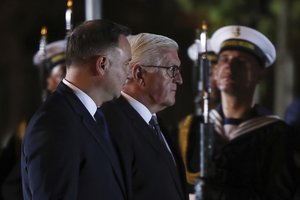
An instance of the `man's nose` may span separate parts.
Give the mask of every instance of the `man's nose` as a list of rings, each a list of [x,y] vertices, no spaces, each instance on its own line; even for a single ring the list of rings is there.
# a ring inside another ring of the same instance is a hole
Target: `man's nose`
[[[184,82],[183,81],[182,77],[181,72],[179,72],[175,75],[174,80],[175,82],[180,85]]]

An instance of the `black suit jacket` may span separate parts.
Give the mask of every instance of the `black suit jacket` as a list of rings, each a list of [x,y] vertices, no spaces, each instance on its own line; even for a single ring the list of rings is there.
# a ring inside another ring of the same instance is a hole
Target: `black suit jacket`
[[[125,178],[127,192],[130,200],[183,200],[188,198],[185,189],[185,176],[183,166],[181,160],[176,156],[178,155],[175,150],[171,145],[170,140],[168,142],[171,148],[176,161],[176,167],[169,153],[156,137],[154,132],[142,118],[127,101],[122,96],[118,99],[107,103],[102,106],[102,109],[108,122],[110,132],[121,160],[122,167]],[[168,139],[167,134],[165,136],[168,141]]]
[[[115,153],[109,150],[111,148],[104,141],[101,128],[99,128],[93,118],[71,89],[61,82],[55,93],[47,99],[47,100],[35,114],[29,123],[22,146],[21,165],[22,169],[23,189],[24,198],[36,200],[51,199],[56,200],[60,199],[73,200],[77,199],[88,200],[122,200],[127,199],[123,179],[118,161]]]

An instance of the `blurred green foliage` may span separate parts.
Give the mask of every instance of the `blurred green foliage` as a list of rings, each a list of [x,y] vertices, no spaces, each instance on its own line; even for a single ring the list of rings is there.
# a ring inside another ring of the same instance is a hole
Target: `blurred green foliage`
[[[177,0],[179,6],[181,10],[187,14],[191,14],[207,21],[209,26],[209,30],[213,31],[222,26],[234,24],[238,24],[247,26],[258,29],[272,39],[275,39],[274,33],[276,32],[276,28],[277,18],[279,14],[281,4],[280,0],[267,0],[265,1],[257,0],[248,1],[242,0],[182,0]]]

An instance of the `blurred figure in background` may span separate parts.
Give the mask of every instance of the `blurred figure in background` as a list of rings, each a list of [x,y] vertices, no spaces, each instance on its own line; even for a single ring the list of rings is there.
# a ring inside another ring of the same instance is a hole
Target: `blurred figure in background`
[[[22,184],[20,168],[20,152],[21,142],[23,138],[27,124],[28,119],[24,119],[19,123],[17,128],[13,130],[9,137],[7,141],[3,141],[3,147],[0,153],[0,183],[1,187],[0,194],[0,200],[19,200],[23,199],[22,190]],[[65,60],[66,42],[65,40],[60,40],[47,44],[45,50],[45,55],[41,54],[40,50],[34,55],[33,59],[33,63],[38,66],[40,71],[42,70],[44,75],[40,81],[47,83],[45,90],[47,90],[47,94],[54,92],[57,86],[60,82],[65,76],[66,70]]]
[[[45,48],[45,52],[43,52],[39,50],[35,55],[33,59],[34,64],[41,68],[39,69],[43,71],[42,83],[43,81],[42,86],[46,83],[46,88],[41,88],[47,90],[47,94],[54,92],[56,88],[60,82],[65,76],[66,72],[65,53],[66,49],[66,40],[59,40],[51,43],[47,44]]]
[[[21,175],[20,164],[21,166],[20,159],[21,155],[20,152],[22,140],[24,136],[28,121],[32,114],[30,111],[28,114],[24,115],[18,123],[16,127],[12,130],[7,138],[3,139],[0,143],[1,148],[0,153],[0,200],[23,200]],[[39,99],[38,102],[45,100],[46,96],[55,91],[56,88],[60,81],[65,77],[66,71],[65,57],[66,45],[66,40],[60,40],[47,44],[45,39],[43,42],[44,51],[41,51],[42,43],[42,35],[40,42],[40,48],[33,57],[33,64],[38,67],[38,70],[40,74],[39,81],[35,84],[40,86],[42,99]],[[47,30],[44,26],[42,30],[46,31],[45,34],[47,34]]]
[[[288,106],[285,115],[285,120],[287,123],[288,124],[294,127],[295,127],[299,134],[300,130],[300,97],[298,96],[297,95]]]

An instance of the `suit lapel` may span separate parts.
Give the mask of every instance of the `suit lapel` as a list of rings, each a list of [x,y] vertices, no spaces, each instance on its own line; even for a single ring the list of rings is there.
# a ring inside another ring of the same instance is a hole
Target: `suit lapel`
[[[117,101],[119,102],[120,108],[121,109],[125,112],[128,118],[131,122],[133,127],[135,127],[140,134],[144,137],[147,142],[149,142],[152,147],[164,157],[163,161],[164,160],[170,170],[169,170],[181,197],[184,199],[184,195],[180,181],[178,169],[176,167],[170,153],[164,145],[156,138],[155,134],[152,129],[142,118],[127,101],[124,97],[121,96]]]
[[[160,148],[160,152],[162,152],[162,154],[165,158],[164,160],[166,161],[171,173],[171,175],[174,181],[178,191],[182,198],[183,200],[184,198],[184,194],[182,188],[182,184],[180,182],[180,176],[178,168],[177,167],[179,166],[177,166],[179,162],[175,159],[175,155],[174,157],[176,164],[175,166],[174,161],[170,153],[167,149],[167,148],[163,146],[164,145],[159,142],[155,142],[158,143]],[[173,154],[175,154],[175,153],[170,146],[170,148]],[[165,137],[165,134],[164,135]]]
[[[183,189],[181,189],[185,187],[184,182],[185,184],[185,180],[186,182],[185,177],[184,170],[185,170],[182,165],[182,160],[177,156],[179,155],[173,145],[172,143],[171,145],[170,138],[166,135],[168,134],[164,134],[165,137],[173,154],[174,158],[176,162],[176,167],[174,167],[174,165],[175,164],[169,162],[169,165],[173,174],[174,182],[175,180],[176,184],[178,190],[181,195],[182,199],[186,199],[186,195]]]
[[[123,177],[119,166],[119,162],[117,156],[113,147],[106,143],[103,134],[101,134],[102,131],[93,120],[91,123],[90,120],[86,118],[83,118],[83,122],[91,134],[96,140],[99,144],[100,147],[106,154],[111,163],[114,170],[116,176],[119,182],[124,193],[125,195],[125,187],[123,181]]]
[[[145,139],[156,151],[161,152],[161,148],[159,144],[155,139],[152,128],[148,125],[134,108],[129,104],[125,98],[121,96],[120,98],[116,100],[119,103],[120,107],[124,112],[130,120],[131,121],[131,125],[137,129],[138,129],[138,132],[142,134]]]
[[[58,92],[64,93],[64,94],[69,102],[74,111],[79,115],[84,125],[88,130],[88,132],[92,135],[99,145],[99,146],[106,154],[112,166],[118,181],[119,182],[125,197],[126,197],[125,187],[124,184],[123,177],[121,173],[117,156],[113,147],[106,143],[104,137],[102,133],[102,131],[93,118],[81,102],[73,92],[70,88],[68,88],[65,84],[61,83],[57,89]]]

